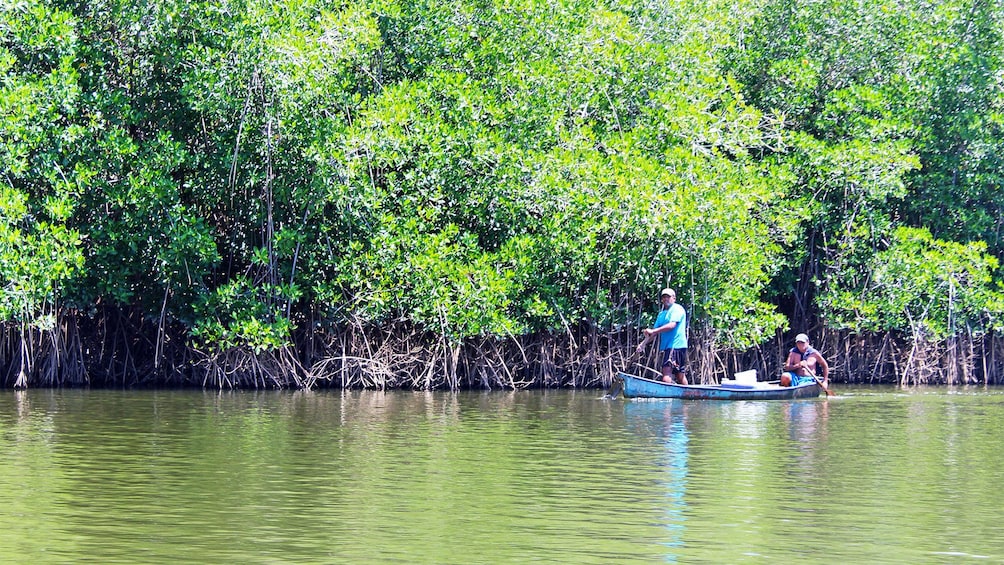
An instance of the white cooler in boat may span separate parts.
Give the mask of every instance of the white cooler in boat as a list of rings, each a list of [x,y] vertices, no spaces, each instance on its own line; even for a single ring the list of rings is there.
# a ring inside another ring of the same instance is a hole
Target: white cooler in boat
[[[753,388],[757,386],[757,370],[748,370],[740,372],[734,374],[734,379],[724,379],[721,384],[723,386],[739,388]]]

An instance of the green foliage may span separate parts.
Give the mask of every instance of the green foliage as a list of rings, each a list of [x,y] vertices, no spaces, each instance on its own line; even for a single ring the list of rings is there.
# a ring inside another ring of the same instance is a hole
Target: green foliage
[[[1004,1],[995,0],[987,2],[947,2],[933,4],[923,11],[915,39],[908,52],[910,58],[918,61],[915,71],[904,78],[906,94],[903,98],[904,108],[914,123],[918,154],[924,166],[909,177],[910,195],[899,203],[900,212],[910,224],[928,226],[937,237],[961,241],[985,240],[996,257],[1004,256],[1001,221],[1004,216],[1004,161],[1000,157],[1004,150],[1004,81],[1001,77],[1004,59],[1000,46],[1004,38]]]
[[[688,4],[691,20],[673,13],[611,7],[529,4],[445,13],[441,5],[402,6],[399,18],[382,19],[393,65],[381,69],[404,79],[370,97],[330,160],[345,159],[339,178],[328,181],[329,220],[323,224],[325,246],[311,257],[311,271],[329,273],[316,286],[319,296],[330,297],[333,314],[348,298],[353,315],[376,321],[399,315],[455,338],[546,330],[556,331],[585,319],[606,325],[630,323],[628,297],[657,288],[668,278],[690,275],[689,285],[707,289],[700,307],[708,321],[725,330],[725,344],[748,344],[782,324],[777,313],[759,300],[783,240],[791,238],[793,224],[776,221],[786,184],[763,177],[771,168],[757,165],[751,157],[778,141],[774,123],[744,105],[736,83],[718,73],[701,41],[700,8]],[[701,231],[713,222],[719,233],[707,244]],[[735,291],[722,298],[707,296],[720,288]],[[729,304],[730,314],[720,316],[715,308]],[[424,30],[418,38],[401,30]],[[684,79],[698,79],[681,92]]]
[[[203,296],[195,307],[196,321],[191,330],[196,346],[204,351],[215,353],[224,352],[234,348],[249,348],[256,353],[288,346],[293,328],[291,321],[277,305],[269,303],[275,295],[285,295],[292,298],[299,292],[294,286],[283,286],[276,288],[239,277],[221,286],[211,294]]]
[[[59,296],[60,286],[80,272],[83,263],[80,234],[57,222],[66,215],[69,204],[65,201],[49,201],[47,210],[29,211],[28,195],[11,187],[0,185],[0,297],[0,321],[34,325],[47,329],[52,327],[56,313],[55,304]],[[53,216],[56,222],[40,219]]]
[[[896,230],[889,247],[875,254],[866,266],[867,280],[851,288],[832,288],[821,300],[834,326],[861,332],[901,331],[933,340],[942,340],[974,329],[1000,327],[1003,313],[1004,290],[995,285],[993,277],[1000,264],[995,256],[986,253],[986,244],[982,242],[963,244],[935,239],[927,229],[901,227]]]
[[[1001,83],[993,78],[1001,69],[1000,44],[1002,3],[818,2],[790,0],[758,3],[754,16],[738,29],[744,42],[726,50],[725,68],[737,76],[752,104],[764,111],[773,111],[791,132],[778,155],[798,175],[791,198],[791,212],[805,222],[807,247],[792,254],[804,256],[800,282],[785,274],[774,280],[773,289],[782,297],[798,282],[796,301],[809,302],[818,293],[818,309],[830,323],[873,331],[916,329],[902,319],[903,295],[920,296],[915,292],[880,294],[871,284],[887,253],[903,253],[912,237],[896,229],[906,225],[927,226],[939,240],[939,252],[950,255],[951,239],[966,246],[989,240],[991,252],[999,256],[1000,160],[993,156],[999,135]],[[839,305],[854,295],[861,304],[861,320],[852,323]],[[909,312],[910,319],[927,318],[916,311]],[[921,275],[905,266],[902,275]],[[977,330],[988,325],[971,319]],[[946,331],[933,322],[938,336]]]
[[[79,129],[70,124],[74,114],[73,108],[80,95],[73,63],[78,46],[69,15],[61,10],[50,10],[41,2],[22,2],[5,7],[0,27],[0,69],[4,70],[0,90],[0,286],[0,321],[52,328],[63,286],[81,272],[82,262],[81,234],[67,223],[77,205],[77,176],[60,157],[60,147],[77,142]]]

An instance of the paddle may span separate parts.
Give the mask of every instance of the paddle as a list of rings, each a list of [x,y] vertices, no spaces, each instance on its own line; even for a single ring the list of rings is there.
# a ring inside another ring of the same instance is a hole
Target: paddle
[[[614,376],[612,379],[612,384],[609,392],[603,398],[614,399],[623,391],[623,380],[618,376]],[[634,352],[629,356],[625,363],[624,373],[630,367],[640,352],[636,348]]]
[[[811,375],[816,382],[824,391],[828,396],[835,396],[835,394],[825,386],[822,380],[818,378],[815,374]]]
[[[604,398],[616,398],[624,386],[624,381],[618,376],[614,376],[611,380],[610,387],[610,391],[603,395]],[[638,357],[642,352],[635,348],[635,352],[628,356],[628,360],[624,361],[624,369],[620,372],[627,372],[638,359]]]
[[[622,392],[624,384],[622,379],[619,375],[612,377],[611,387],[608,393],[603,396],[603,399],[607,399],[612,400],[616,399],[618,395]]]

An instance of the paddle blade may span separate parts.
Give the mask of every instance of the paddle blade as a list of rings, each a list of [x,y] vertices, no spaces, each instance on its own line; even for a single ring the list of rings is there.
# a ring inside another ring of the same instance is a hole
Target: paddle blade
[[[612,380],[612,384],[609,392],[605,396],[604,398],[615,399],[619,396],[623,389],[623,380],[619,376],[615,376]]]
[[[812,377],[814,378],[816,382],[823,390],[826,394],[828,396],[835,396],[835,393],[832,392],[824,383],[824,382],[817,377]]]

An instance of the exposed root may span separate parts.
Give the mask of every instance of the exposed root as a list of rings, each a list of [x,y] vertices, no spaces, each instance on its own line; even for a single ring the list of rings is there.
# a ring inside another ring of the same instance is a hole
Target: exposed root
[[[618,371],[643,372],[656,368],[657,357],[650,347],[640,359],[633,352],[641,335],[633,330],[605,333],[590,327],[569,327],[557,334],[472,339],[459,343],[400,324],[375,329],[358,323],[297,337],[296,345],[264,352],[240,347],[214,353],[190,348],[182,327],[161,335],[162,325],[148,323],[141,315],[113,311],[109,315],[93,318],[67,314],[48,330],[9,324],[0,326],[0,372],[7,386],[22,389],[31,386],[194,386],[223,389],[310,389],[314,388],[444,390],[516,390],[538,387],[608,388]],[[815,347],[821,350],[831,365],[831,381],[839,383],[891,383],[907,386],[926,384],[1000,384],[1004,370],[1004,341],[998,337],[961,335],[947,343],[887,334],[867,336],[818,331]],[[690,372],[696,382],[714,382],[735,372],[756,368],[764,381],[779,373],[790,345],[779,336],[774,342],[742,353],[717,347],[712,332],[704,330],[691,333]]]

